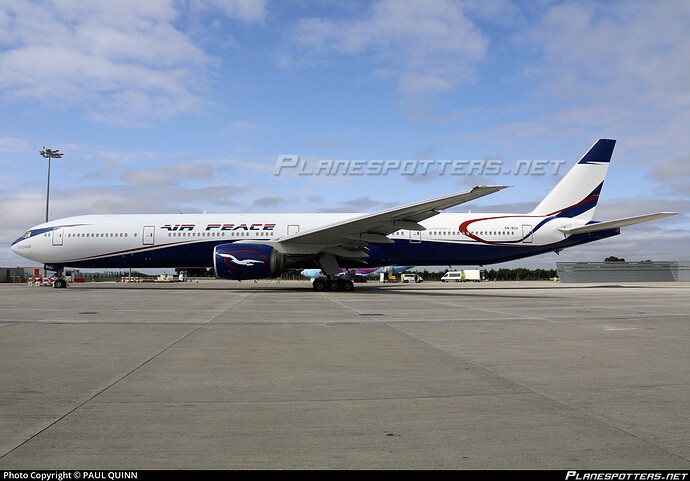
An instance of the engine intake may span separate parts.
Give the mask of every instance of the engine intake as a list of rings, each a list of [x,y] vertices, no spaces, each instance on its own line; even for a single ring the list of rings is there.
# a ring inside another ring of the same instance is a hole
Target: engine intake
[[[218,278],[232,280],[257,279],[267,278],[281,272],[284,256],[270,246],[261,244],[227,243],[216,246],[214,250],[214,263],[215,273]]]

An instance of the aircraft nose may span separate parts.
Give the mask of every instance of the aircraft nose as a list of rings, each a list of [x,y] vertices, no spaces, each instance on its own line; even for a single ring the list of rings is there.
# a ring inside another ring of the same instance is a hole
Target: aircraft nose
[[[25,257],[22,253],[23,251],[19,249],[19,246],[24,239],[23,237],[15,240],[10,247],[13,252],[18,255]]]

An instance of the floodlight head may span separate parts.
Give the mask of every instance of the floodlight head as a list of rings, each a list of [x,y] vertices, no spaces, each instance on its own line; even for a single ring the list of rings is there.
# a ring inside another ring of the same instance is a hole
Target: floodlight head
[[[59,150],[55,150],[47,149],[46,150],[44,146],[44,150],[40,152],[41,155],[46,158],[61,158],[63,155],[63,153],[59,153]]]

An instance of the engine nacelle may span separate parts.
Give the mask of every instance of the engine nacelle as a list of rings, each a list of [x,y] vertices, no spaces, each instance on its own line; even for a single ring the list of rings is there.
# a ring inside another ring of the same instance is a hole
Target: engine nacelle
[[[215,273],[218,278],[232,280],[257,279],[267,278],[281,271],[284,256],[270,246],[261,244],[228,243],[216,246],[214,250],[214,263]]]

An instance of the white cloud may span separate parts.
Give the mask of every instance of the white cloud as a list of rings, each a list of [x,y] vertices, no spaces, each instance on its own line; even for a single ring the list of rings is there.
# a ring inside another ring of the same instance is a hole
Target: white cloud
[[[617,138],[616,162],[625,159],[628,163],[625,169],[656,170],[656,164],[678,158],[690,151],[690,137],[686,134],[690,121],[690,36],[686,33],[690,20],[690,4],[673,0],[650,2],[634,0],[610,2],[580,2],[570,1],[549,3],[542,9],[523,6],[523,11],[531,10],[533,20],[510,31],[511,47],[521,69],[504,75],[504,82],[512,88],[521,89],[522,98],[513,95],[499,110],[492,107],[481,106],[461,120],[456,139],[464,143],[478,143],[504,146],[507,151],[537,152],[557,144],[564,154],[577,151],[576,145],[590,145],[597,138]],[[672,188],[679,194],[683,186],[677,185]],[[573,147],[563,150],[563,144]]]
[[[660,162],[655,165],[654,169],[649,172],[647,178],[664,182],[682,179],[690,179],[690,155],[684,155],[675,158]]]
[[[572,99],[590,95],[600,99],[618,100],[622,97],[649,104],[661,102],[667,106],[682,104],[687,105],[690,100],[690,86],[687,81],[690,76],[690,38],[687,34],[687,26],[690,22],[690,7],[687,3],[673,1],[647,2],[634,1],[618,3],[613,9],[608,4],[566,3],[554,6],[547,14],[540,28],[531,33],[543,47],[549,72],[553,79],[551,88]]]
[[[0,152],[9,152],[14,153],[24,151],[29,149],[29,142],[23,139],[11,137],[0,137]]]
[[[197,46],[189,35],[177,29],[174,23],[181,13],[180,4],[173,0],[56,1],[30,2],[7,0],[0,7],[0,91],[6,100],[30,100],[70,106],[75,104],[86,107],[88,117],[103,123],[144,125],[156,119],[165,119],[200,108],[205,102],[197,92],[204,83],[207,69],[217,61]],[[224,2],[195,2],[207,8],[219,8],[225,15],[245,21],[254,21],[263,17],[264,3],[237,0]]]
[[[297,55],[303,54],[307,57],[316,58],[332,54],[364,57],[379,67],[372,68],[371,77],[384,78],[396,75],[401,92],[410,93],[445,90],[474,80],[476,67],[485,57],[488,46],[488,40],[464,13],[460,4],[444,0],[431,2],[422,0],[407,1],[382,0],[375,2],[361,17],[346,19],[302,18],[291,32],[290,42],[298,48]]]
[[[690,3],[671,0],[654,2],[635,1],[595,4],[588,2],[564,2],[551,7],[534,29],[525,34],[543,53],[543,63],[531,69],[531,74],[543,80],[536,83],[537,94],[563,106],[558,115],[560,125],[595,126],[630,133],[641,143],[672,143],[688,146],[688,136],[680,133],[687,124],[690,101],[690,41],[686,28],[690,23]]]
[[[132,169],[125,171],[122,175],[122,181],[136,185],[179,185],[185,181],[196,180],[212,180],[215,175],[215,171],[212,165],[205,161],[180,161],[178,162],[165,164],[149,170]]]
[[[238,19],[249,22],[261,21],[264,20],[267,14],[265,0],[197,0],[192,2],[203,9],[208,8],[213,8],[221,11],[229,17]]]
[[[373,199],[367,195],[362,197],[341,201],[338,206],[323,206],[317,211],[322,212],[336,212],[341,213],[364,212],[374,212],[397,206],[400,203],[388,201],[389,202]]]

